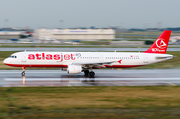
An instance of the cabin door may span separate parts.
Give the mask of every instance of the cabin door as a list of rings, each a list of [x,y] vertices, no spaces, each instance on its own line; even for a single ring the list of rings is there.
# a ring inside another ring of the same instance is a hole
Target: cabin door
[[[148,63],[148,55],[146,53],[144,56],[144,63]]]
[[[25,55],[27,55],[25,51],[23,54],[22,52],[22,62],[26,62],[27,60],[27,56]]]

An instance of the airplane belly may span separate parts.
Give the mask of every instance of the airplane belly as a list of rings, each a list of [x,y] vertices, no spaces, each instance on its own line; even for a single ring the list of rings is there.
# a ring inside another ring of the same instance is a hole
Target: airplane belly
[[[128,59],[130,60],[126,59],[128,60],[121,60],[117,62],[115,62],[109,65],[105,65],[107,69],[108,68],[125,68],[136,67],[145,65],[147,64],[144,64],[142,59],[132,60],[134,59]]]

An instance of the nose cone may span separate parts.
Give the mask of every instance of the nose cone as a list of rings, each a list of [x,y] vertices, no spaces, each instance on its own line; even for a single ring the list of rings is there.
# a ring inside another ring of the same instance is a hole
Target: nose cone
[[[9,59],[6,58],[3,62],[5,64],[9,64],[10,63]]]

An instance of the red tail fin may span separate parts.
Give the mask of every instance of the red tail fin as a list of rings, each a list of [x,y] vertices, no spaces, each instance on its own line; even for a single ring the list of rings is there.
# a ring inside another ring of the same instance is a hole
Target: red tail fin
[[[166,52],[168,45],[169,40],[171,32],[172,31],[166,30],[158,37],[158,38],[147,51],[143,52],[146,53],[155,53],[166,54]]]

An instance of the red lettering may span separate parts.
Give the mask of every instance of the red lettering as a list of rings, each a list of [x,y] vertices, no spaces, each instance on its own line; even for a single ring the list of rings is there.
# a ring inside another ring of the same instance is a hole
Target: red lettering
[[[42,53],[42,58],[44,61],[45,57],[45,53]]]
[[[60,60],[62,63],[63,59],[66,60],[75,60],[75,54],[67,54],[63,55],[63,53],[59,54],[53,54],[55,55],[50,54],[46,54],[44,53],[40,54],[36,53],[38,54],[29,54],[28,57],[29,60],[35,60],[33,59],[42,60],[46,60],[44,59],[49,60],[54,60],[52,59],[56,60]]]
[[[59,60],[60,59],[60,55],[59,54],[55,54],[54,56],[54,60]]]
[[[70,55],[66,54],[65,53],[64,58],[65,60],[69,60],[70,59]]]
[[[61,63],[63,60],[63,54],[61,52]]]
[[[75,60],[74,55],[75,54],[71,54],[71,59],[74,60]]]
[[[39,60],[41,59],[41,56],[40,58],[41,54],[36,54],[36,59]]]
[[[51,54],[47,54],[46,57],[47,60],[52,60],[52,55]]]
[[[35,59],[35,55],[31,54],[29,54],[28,57],[29,60],[34,60]]]

